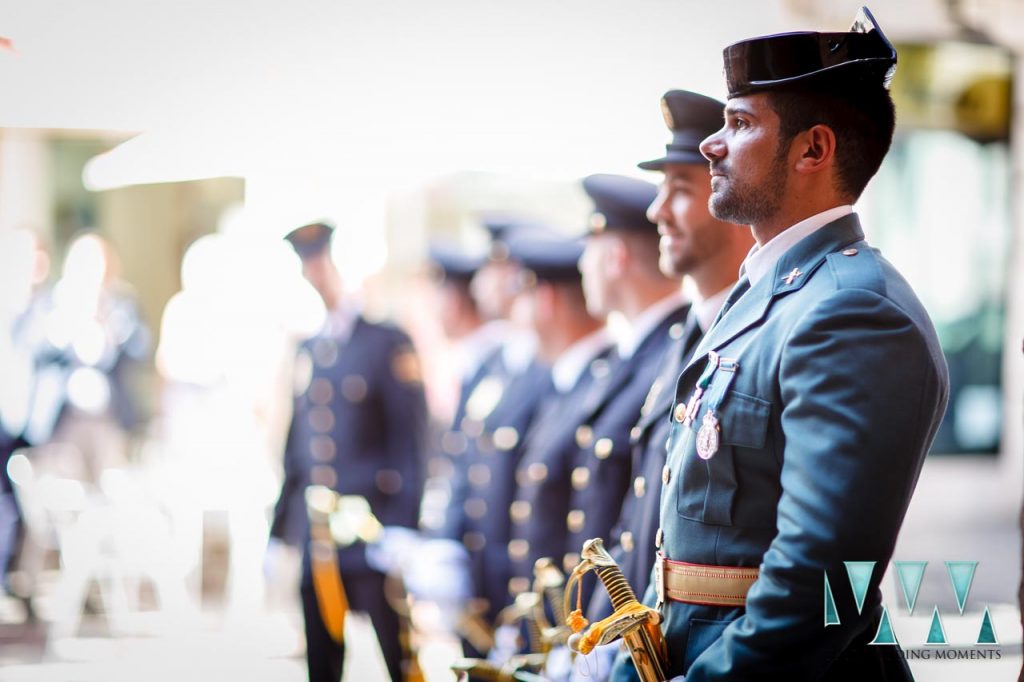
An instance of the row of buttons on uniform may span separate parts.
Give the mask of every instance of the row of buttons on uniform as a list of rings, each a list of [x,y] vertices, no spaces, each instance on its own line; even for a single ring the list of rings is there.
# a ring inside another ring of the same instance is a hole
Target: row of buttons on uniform
[[[340,383],[341,396],[353,403],[358,403],[365,399],[368,389],[366,379],[356,373],[343,378]],[[334,397],[334,386],[329,379],[322,377],[316,377],[311,382],[306,393],[309,400],[316,405],[327,405]]]
[[[460,431],[447,431],[442,437],[441,443],[442,449],[446,454],[453,456],[460,456],[468,450],[468,438],[475,438],[478,451],[484,454],[491,454],[498,450],[506,451],[514,449],[519,441],[519,433],[514,427],[504,426],[497,428],[493,433],[485,434],[481,422],[465,417],[460,424]]]
[[[399,471],[391,469],[382,469],[377,471],[374,478],[375,484],[379,491],[388,495],[397,494],[402,489],[403,479]],[[323,486],[334,489],[338,481],[337,473],[333,467],[321,464],[310,467],[310,480],[312,484]]]

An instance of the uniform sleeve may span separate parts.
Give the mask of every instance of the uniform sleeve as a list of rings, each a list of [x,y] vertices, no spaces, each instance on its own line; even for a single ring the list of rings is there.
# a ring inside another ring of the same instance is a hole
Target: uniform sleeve
[[[389,503],[383,513],[387,518],[380,519],[386,525],[398,525],[413,528],[417,526],[425,475],[425,462],[427,427],[427,411],[419,361],[410,341],[404,334],[400,334],[389,350],[386,367],[382,369],[383,406],[386,435],[387,462],[377,473],[377,485],[389,498]]]
[[[304,495],[303,487],[301,461],[297,445],[297,434],[294,415],[288,431],[283,459],[283,472],[284,476],[280,494],[274,508],[273,517],[270,530],[270,536],[291,544],[299,542],[299,538],[289,537],[289,530],[295,526],[295,522],[293,518],[295,505],[293,501],[295,495]],[[296,413],[293,407],[293,415]]]
[[[728,625],[718,639],[696,659],[687,674],[687,681],[754,679],[818,679],[854,640],[865,643],[873,637],[880,608],[879,583],[888,563],[925,454],[943,411],[948,390],[943,362],[914,321],[890,300],[870,291],[846,289],[829,297],[807,312],[793,330],[783,350],[779,371],[783,441],[781,480],[782,492],[777,511],[777,535],[763,558],[760,576],[749,592],[745,614]],[[862,611],[857,614],[843,561],[877,561]],[[824,574],[826,570],[843,624],[824,627]]]
[[[461,460],[455,460],[450,484],[451,492],[451,497],[445,510],[443,523],[438,532],[438,536],[443,538],[461,542],[466,529],[465,517],[463,512],[465,503],[468,497],[470,486],[467,467],[465,462]]]

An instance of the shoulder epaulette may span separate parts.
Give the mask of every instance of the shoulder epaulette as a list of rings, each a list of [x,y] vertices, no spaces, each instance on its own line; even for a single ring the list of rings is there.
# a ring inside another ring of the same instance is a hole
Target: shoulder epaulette
[[[866,242],[861,241],[828,255],[827,260],[839,289],[861,289],[875,292],[881,295],[886,293],[885,280],[875,251],[868,246]]]

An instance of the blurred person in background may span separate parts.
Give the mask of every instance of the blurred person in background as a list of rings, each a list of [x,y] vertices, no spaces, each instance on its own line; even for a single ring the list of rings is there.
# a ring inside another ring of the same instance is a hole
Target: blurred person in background
[[[509,539],[510,521],[507,511],[514,487],[514,471],[519,455],[520,436],[535,418],[541,399],[550,389],[550,373],[547,363],[537,355],[539,337],[517,301],[521,294],[522,264],[510,257],[510,241],[526,233],[542,231],[539,225],[516,217],[491,215],[482,221],[491,241],[488,258],[471,280],[470,292],[479,309],[489,320],[487,327],[500,335],[502,344],[483,366],[484,373],[465,396],[463,411],[445,438],[445,448],[455,459],[452,492],[431,556],[447,558],[439,564],[462,567],[462,574],[454,570],[447,582],[454,593],[466,592],[461,631],[465,656],[474,658],[486,655],[490,642],[475,636],[488,629],[508,602],[507,583],[510,576],[505,546]]]
[[[53,435],[47,440],[41,434],[31,439],[38,447],[34,453],[39,468],[52,474],[95,486],[104,470],[124,468],[129,458],[129,438],[142,423],[135,383],[140,366],[147,359],[151,335],[141,316],[134,292],[119,278],[117,255],[108,241],[96,233],[89,232],[77,236],[69,245],[59,281],[50,290],[39,294],[28,312],[26,335],[35,359],[35,380],[28,427],[32,433]]]
[[[343,494],[365,497],[373,514],[385,525],[416,528],[423,484],[423,466],[426,408],[419,364],[407,335],[397,327],[366,321],[355,302],[344,293],[342,277],[329,253],[334,228],[324,223],[313,223],[293,230],[286,237],[302,261],[302,274],[322,298],[328,316],[320,333],[302,344],[295,366],[295,404],[284,457],[285,476],[270,532],[273,540],[303,545],[304,551],[300,590],[304,616],[310,682],[338,682],[342,677],[346,648],[342,637],[334,638],[325,623],[320,609],[335,609],[339,604],[319,603],[314,578],[314,560],[311,554],[310,531],[304,495],[308,485],[324,486]],[[337,551],[337,565],[351,609],[369,614],[392,680],[402,680],[403,671],[398,617],[384,597],[385,575],[367,564],[364,543],[358,542]]]
[[[407,586],[417,599],[436,602],[447,619],[443,626],[461,636],[463,653],[470,658],[483,658],[492,647],[492,626],[502,608],[509,604],[509,562],[506,549],[511,523],[507,510],[514,490],[514,473],[520,451],[521,438],[534,418],[544,396],[551,391],[550,368],[537,354],[538,347],[531,320],[520,300],[523,293],[522,264],[509,257],[509,242],[522,234],[542,232],[540,225],[510,216],[489,216],[482,223],[491,238],[488,257],[471,277],[468,292],[484,323],[476,329],[481,343],[492,339],[499,342],[477,366],[476,374],[463,387],[455,417],[441,439],[442,452],[450,459],[450,482],[436,518],[424,516],[425,539],[417,539],[399,529],[385,528],[384,540],[371,556],[385,567],[403,567]],[[543,330],[544,334],[556,332],[557,324]]]
[[[155,365],[162,376],[159,445],[165,457],[153,462],[164,504],[174,518],[176,559],[183,573],[189,573],[193,589],[200,597],[204,560],[204,533],[211,513],[224,514],[228,541],[227,611],[231,624],[251,629],[251,615],[263,609],[265,575],[261,569],[268,531],[267,510],[275,504],[281,483],[276,474],[289,402],[281,397],[290,381],[287,370],[295,350],[289,341],[304,327],[309,335],[321,319],[319,300],[298,278],[293,255],[274,240],[253,239],[251,235],[224,231],[199,237],[187,247],[181,263],[181,290],[171,297],[164,309]],[[283,585],[288,577],[297,585],[298,557],[293,551],[267,567],[271,585],[289,594],[272,594],[277,603],[288,603],[295,585]],[[311,305],[298,303],[294,294],[302,292]]]
[[[31,349],[26,342],[30,306],[49,274],[49,256],[40,238],[32,231],[19,228],[0,232],[0,358],[0,433],[0,542],[0,590],[26,598],[8,582],[23,531],[21,514],[7,466],[11,456],[17,449],[32,445],[29,439],[46,439],[50,432],[33,431],[28,424],[35,376]]]
[[[561,236],[542,237],[530,235],[514,240],[510,246],[511,257],[522,265],[522,293],[518,303],[524,307],[537,335],[539,357],[551,366],[552,389],[537,408],[539,414],[524,434],[516,434],[515,443],[521,449],[514,475],[514,492],[509,505],[496,511],[507,514],[512,520],[510,539],[505,548],[511,576],[506,587],[509,602],[530,589],[537,559],[564,556],[566,543],[572,466],[568,463],[575,451],[576,431],[591,409],[587,399],[593,387],[605,383],[611,371],[609,359],[613,344],[602,317],[596,317],[588,310],[578,265],[584,250],[583,240]],[[504,627],[496,635],[498,650],[492,656],[501,661],[518,648],[512,635],[516,629]]]
[[[707,163],[699,150],[699,143],[721,126],[724,106],[721,102],[694,92],[673,89],[662,96],[662,112],[672,136],[662,157],[638,164],[643,169],[664,173],[659,191],[647,210],[648,218],[659,226],[659,269],[667,276],[675,278],[689,277],[693,285],[693,298],[686,311],[685,323],[670,328],[668,344],[630,437],[632,451],[629,487],[607,547],[637,596],[643,595],[648,585],[656,542],[663,473],[675,386],[678,376],[702,337],[711,326],[737,278],[740,266],[754,243],[749,231],[711,216],[707,205],[711,190]],[[617,642],[598,649],[597,659],[591,665],[574,667],[574,678],[606,679],[618,646]],[[593,623],[611,614],[611,604],[606,590],[597,589],[586,616]]]
[[[579,562],[579,553],[586,539],[602,538],[607,544],[612,524],[616,521],[629,484],[631,430],[638,417],[668,343],[683,334],[687,309],[678,279],[669,278],[659,270],[658,229],[645,213],[658,192],[654,184],[628,177],[602,174],[585,177],[581,184],[594,205],[585,239],[586,247],[579,263],[587,308],[596,317],[620,316],[620,324],[610,327],[617,344],[609,358],[612,367],[607,377],[593,386],[583,401],[585,408],[574,435],[575,450],[563,463],[570,468],[566,544],[561,553],[551,557],[569,573]]]
[[[451,493],[450,487],[455,469],[465,448],[460,424],[465,416],[467,401],[479,383],[499,369],[505,325],[491,323],[484,317],[470,290],[470,283],[485,261],[482,257],[474,256],[452,244],[437,242],[429,248],[430,276],[433,286],[433,306],[442,332],[451,345],[450,353],[454,361],[452,383],[457,384],[457,396],[453,413],[443,429],[428,467],[430,475],[421,513],[421,524],[426,530],[440,528]]]

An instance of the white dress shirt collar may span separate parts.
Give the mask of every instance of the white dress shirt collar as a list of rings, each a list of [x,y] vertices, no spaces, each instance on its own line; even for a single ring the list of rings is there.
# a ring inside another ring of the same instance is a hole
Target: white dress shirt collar
[[[841,205],[811,216],[784,230],[760,247],[755,244],[743,264],[741,272],[748,277],[751,287],[772,271],[779,259],[798,242],[828,224],[851,213],[854,208],[850,205]]]
[[[685,300],[681,291],[677,291],[652,304],[637,316],[626,328],[616,344],[619,355],[623,360],[632,357],[636,350],[661,323],[671,314],[684,305]]]
[[[482,365],[501,344],[509,333],[509,323],[503,320],[494,320],[483,324],[473,331],[457,341],[454,345],[454,355],[460,371],[459,375],[461,379],[465,380],[475,375]]]
[[[333,310],[328,311],[323,329],[321,333],[343,343],[347,341],[350,337],[360,313],[359,306],[348,303],[343,303]]]
[[[537,354],[538,343],[536,335],[530,330],[519,328],[509,324],[507,328],[509,330],[504,338],[502,352],[502,359],[506,369],[512,374],[519,374],[525,371]]]
[[[603,327],[578,340],[561,353],[552,367],[551,373],[554,386],[559,393],[567,393],[573,389],[590,363],[611,345],[611,340],[606,328]]]
[[[726,300],[735,283],[734,282],[715,294],[705,299],[701,299],[698,294],[693,301],[691,314],[696,315],[696,320],[702,332],[706,333],[713,323]]]

